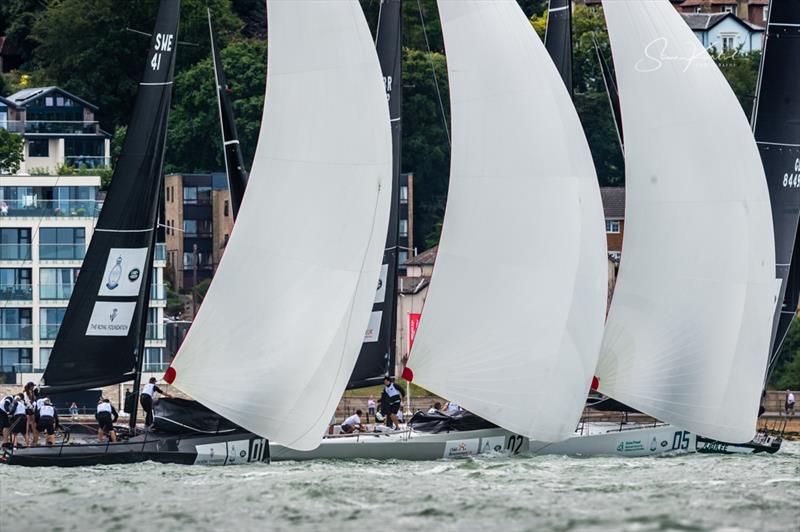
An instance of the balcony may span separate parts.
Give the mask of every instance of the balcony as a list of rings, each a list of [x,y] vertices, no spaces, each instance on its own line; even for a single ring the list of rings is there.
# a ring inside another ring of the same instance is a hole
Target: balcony
[[[109,167],[111,163],[110,157],[98,156],[70,155],[72,156],[65,156],[65,161],[68,166],[78,169],[96,169]]]
[[[66,217],[89,218],[97,217],[100,211],[101,202],[93,200],[39,200],[35,198],[27,197],[26,198],[17,200],[4,200],[8,212],[4,216],[15,217],[34,217],[38,218],[45,217]]]
[[[159,285],[153,284],[155,285],[151,285],[150,296],[150,301],[166,301],[166,288],[164,284],[157,284]]]
[[[146,331],[146,340],[165,340],[166,337],[165,332],[165,325],[162,323],[148,323]]]
[[[29,120],[27,121],[7,121],[5,127],[9,132],[23,134],[50,134],[73,135],[94,135],[100,133],[99,121],[58,121],[36,120]]]
[[[39,243],[39,250],[40,260],[82,260],[85,255],[85,244],[53,244]]]
[[[0,301],[4,300],[9,301],[32,301],[32,285],[28,284],[0,284]]]
[[[60,324],[42,323],[40,325],[40,331],[39,340],[55,340],[57,336],[58,332],[60,328]]]
[[[32,340],[32,324],[0,324],[0,340]]]
[[[40,284],[40,294],[39,296],[41,300],[55,301],[60,300],[69,300],[72,294],[74,287],[74,283],[62,283],[60,284]]]
[[[24,244],[15,244],[0,244],[0,260],[7,260],[11,261],[16,260],[31,260],[31,244],[26,243]]]

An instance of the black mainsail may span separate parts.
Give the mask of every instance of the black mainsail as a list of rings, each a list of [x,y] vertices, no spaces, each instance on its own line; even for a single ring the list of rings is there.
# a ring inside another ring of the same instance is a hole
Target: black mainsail
[[[144,344],[160,190],[162,186],[162,165],[174,70],[180,0],[162,0],[151,39],[145,70],[139,87],[131,121],[103,208],[101,212],[44,374],[44,381],[50,391],[84,389],[125,382],[135,377],[144,355]]]
[[[235,220],[242,201],[247,182],[248,176],[240,146],[232,105],[229,95],[230,91],[223,69],[220,54],[214,36],[211,20],[210,10],[208,10],[208,20],[218,105],[224,152],[225,165],[231,199],[232,213]]]
[[[550,0],[549,4],[548,15],[544,44],[551,58],[555,64],[570,94],[573,95],[572,48],[572,25],[571,0]]]
[[[348,389],[364,387],[380,383],[385,375],[394,376],[395,356],[395,330],[397,307],[396,277],[397,273],[400,163],[401,147],[401,111],[402,103],[401,80],[402,44],[402,0],[382,0],[380,10],[376,38],[376,45],[384,81],[390,113],[393,151],[392,202],[382,269],[364,342],[348,385]]]
[[[775,233],[776,275],[778,303],[774,317],[771,349],[769,355],[769,368],[773,365],[798,306],[797,266],[791,265],[796,259],[796,238],[800,216],[800,91],[800,3],[795,0],[771,0],[769,10],[769,17],[753,118],[754,133],[759,148],[767,178],[772,208]]]

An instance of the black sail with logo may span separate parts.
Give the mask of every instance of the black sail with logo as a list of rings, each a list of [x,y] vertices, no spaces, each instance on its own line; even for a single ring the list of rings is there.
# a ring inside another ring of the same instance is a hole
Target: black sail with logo
[[[384,80],[390,113],[393,151],[392,203],[385,251],[380,279],[368,328],[357,362],[348,384],[349,389],[369,386],[381,382],[384,375],[394,375],[395,358],[396,290],[396,279],[398,252],[399,187],[401,144],[401,62],[402,58],[401,35],[401,0],[382,0],[377,30],[376,45]]]
[[[551,58],[555,64],[570,94],[573,95],[572,60],[572,33],[571,0],[550,0],[549,4],[548,17],[544,44]]]
[[[244,163],[231,102],[229,94],[230,90],[222,66],[220,54],[215,40],[209,10],[208,19],[216,86],[217,97],[220,117],[226,171],[231,199],[232,212],[235,220],[246,188],[248,175]]]
[[[134,377],[137,356],[142,356],[150,288],[159,195],[162,184],[162,166],[168,114],[171,96],[179,17],[179,0],[162,0],[147,55],[147,61],[121,154],[114,170],[112,181],[44,375],[44,382],[50,390],[82,389],[124,382]]]
[[[773,324],[772,342],[769,359],[772,366],[798,306],[798,283],[789,280],[798,277],[797,271],[790,273],[795,248],[800,212],[800,2],[793,0],[771,0],[768,25],[753,120],[755,136],[766,174],[772,208],[775,233],[776,267],[776,285],[780,283],[777,306]]]

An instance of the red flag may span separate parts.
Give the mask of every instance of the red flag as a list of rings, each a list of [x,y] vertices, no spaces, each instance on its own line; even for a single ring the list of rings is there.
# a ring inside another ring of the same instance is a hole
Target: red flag
[[[591,384],[591,390],[597,390],[599,387],[599,379],[595,376],[593,376]]]
[[[413,382],[413,371],[407,366],[403,368],[402,374],[402,378],[409,382]]]

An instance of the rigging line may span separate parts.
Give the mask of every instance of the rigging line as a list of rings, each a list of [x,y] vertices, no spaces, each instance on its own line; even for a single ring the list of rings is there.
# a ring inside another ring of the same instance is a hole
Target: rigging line
[[[441,113],[446,136],[447,138],[448,146],[452,148],[450,134],[442,99],[437,76],[435,71],[435,67],[432,56],[425,24],[423,12],[421,5],[420,0],[417,0],[417,4],[427,52],[438,101]]]

